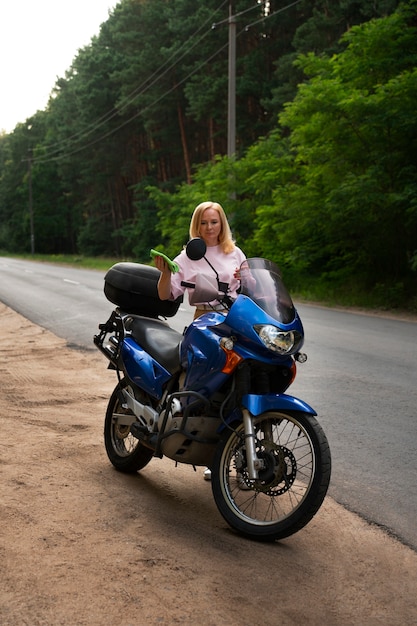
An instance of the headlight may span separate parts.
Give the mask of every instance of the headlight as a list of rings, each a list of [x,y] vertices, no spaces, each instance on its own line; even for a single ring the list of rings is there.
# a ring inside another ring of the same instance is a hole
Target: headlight
[[[296,352],[302,341],[302,335],[297,331],[283,331],[272,325],[255,325],[254,329],[258,334],[265,347],[272,351],[276,352],[283,355],[286,354],[290,354]]]

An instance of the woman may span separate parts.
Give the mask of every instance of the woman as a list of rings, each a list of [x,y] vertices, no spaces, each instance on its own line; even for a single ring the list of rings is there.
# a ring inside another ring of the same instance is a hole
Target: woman
[[[205,241],[207,248],[205,256],[218,273],[220,281],[229,283],[229,294],[232,298],[237,296],[239,269],[241,264],[246,258],[243,252],[234,243],[229,224],[222,206],[215,202],[208,201],[199,204],[195,209],[191,219],[189,231],[190,238],[200,237]],[[158,294],[162,300],[175,299],[184,293],[185,289],[181,284],[181,280],[194,283],[197,275],[210,270],[206,260],[192,261],[187,256],[184,249],[174,260],[179,267],[179,272],[172,274],[167,264],[162,257],[155,257],[155,265],[161,272],[158,284]],[[205,305],[200,305],[196,308],[194,319],[211,309],[222,310],[222,306],[217,300]],[[211,480],[211,470],[207,467],[204,472],[204,479]],[[244,489],[244,482],[241,480]]]
[[[231,230],[223,208],[219,203],[207,201],[200,204],[196,207],[191,219],[189,232],[190,238],[201,237],[207,245],[206,258],[216,270],[219,276],[219,280],[229,284],[229,294],[232,298],[237,296],[237,290],[239,286],[238,273],[240,265],[246,258],[242,250],[236,246],[232,238]],[[161,300],[175,299],[184,293],[185,289],[181,284],[182,281],[189,282],[195,282],[196,276],[201,273],[210,271],[209,266],[205,260],[193,261],[187,257],[185,249],[173,260],[179,265],[179,272],[172,274],[167,264],[162,257],[155,257],[155,265],[162,272],[158,284],[158,293]],[[207,305],[200,305],[196,310],[194,318],[198,317],[205,312],[214,308],[218,310],[222,308],[218,301],[214,301]]]

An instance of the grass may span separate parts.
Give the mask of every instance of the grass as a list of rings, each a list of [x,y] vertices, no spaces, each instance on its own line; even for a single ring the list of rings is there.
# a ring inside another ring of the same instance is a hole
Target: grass
[[[396,284],[376,284],[371,288],[367,288],[362,285],[353,283],[337,284],[316,279],[316,281],[299,281],[297,285],[291,288],[291,283],[287,281],[293,300],[302,300],[312,302],[330,307],[344,307],[361,309],[370,311],[417,314],[417,297],[411,289],[406,289],[402,283]]]

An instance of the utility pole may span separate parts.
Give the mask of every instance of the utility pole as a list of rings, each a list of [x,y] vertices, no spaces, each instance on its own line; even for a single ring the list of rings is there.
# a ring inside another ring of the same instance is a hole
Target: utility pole
[[[227,156],[230,158],[234,157],[236,150],[236,18],[233,12],[232,0],[229,0],[229,37],[228,60],[228,123],[227,146]]]
[[[233,12],[233,0],[229,0],[229,16],[228,20],[229,28],[228,57],[228,112],[227,145],[227,157],[234,158],[236,151],[236,16]],[[257,4],[263,4],[262,15],[267,18],[270,13],[270,0],[257,0]]]
[[[35,251],[35,246],[34,223],[33,205],[32,188],[32,149],[28,149],[28,176],[29,198],[29,203],[30,225],[30,236],[31,250],[31,254],[34,255]]]

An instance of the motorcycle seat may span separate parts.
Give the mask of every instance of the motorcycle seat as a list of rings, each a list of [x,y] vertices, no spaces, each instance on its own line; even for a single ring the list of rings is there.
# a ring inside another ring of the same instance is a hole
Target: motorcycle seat
[[[180,369],[180,359],[179,346],[182,339],[183,335],[171,327],[164,321],[157,319],[131,315],[125,325],[126,330],[130,331],[131,335],[136,342],[168,371],[172,374]]]

